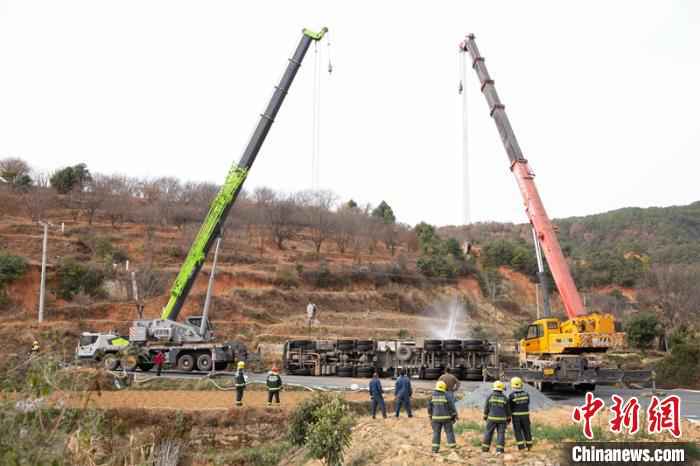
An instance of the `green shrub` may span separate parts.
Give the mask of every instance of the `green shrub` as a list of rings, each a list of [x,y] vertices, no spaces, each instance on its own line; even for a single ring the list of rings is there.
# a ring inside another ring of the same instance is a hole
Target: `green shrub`
[[[700,367],[700,345],[694,342],[684,342],[673,344],[670,354],[657,364],[656,371],[656,380],[667,386],[693,386],[698,379],[698,370]]]
[[[305,440],[305,444],[311,456],[322,461],[327,466],[342,466],[345,450],[351,443],[352,426],[354,425],[354,419],[345,400],[339,395],[335,395],[327,402],[316,408],[313,413],[315,421],[309,428]]]
[[[274,282],[275,285],[286,288],[297,288],[300,284],[299,274],[297,273],[295,269],[289,268],[282,268],[277,270]]]
[[[101,287],[104,279],[104,273],[100,270],[93,267],[83,265],[71,259],[66,259],[59,263],[56,273],[58,281],[57,295],[66,300],[71,300],[73,296],[81,291],[93,297],[100,295],[101,291]]]
[[[12,282],[22,277],[27,269],[27,264],[24,258],[17,256],[5,254],[0,254],[0,287]]]
[[[339,394],[319,393],[312,397],[303,401],[292,414],[289,423],[288,438],[291,444],[297,446],[305,446],[313,457],[321,460],[329,466],[337,466],[342,464],[344,450],[350,443],[351,431],[354,421],[348,404]]]
[[[304,400],[294,411],[291,416],[289,423],[288,437],[290,442],[296,446],[304,446],[306,439],[308,430],[312,424],[316,421],[315,411],[325,403],[329,401],[331,394],[321,393],[311,398]]]
[[[632,345],[638,348],[649,348],[651,345],[654,339],[659,333],[659,322],[655,314],[643,313],[633,317],[626,323],[625,328],[628,340]]]
[[[513,331],[513,338],[517,340],[520,340],[526,337],[528,331],[529,323],[525,323],[520,325]]]

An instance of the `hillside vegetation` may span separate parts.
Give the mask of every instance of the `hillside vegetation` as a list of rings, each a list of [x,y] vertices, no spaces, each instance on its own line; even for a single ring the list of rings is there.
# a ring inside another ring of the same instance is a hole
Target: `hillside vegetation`
[[[400,215],[385,202],[362,206],[328,191],[285,193],[263,188],[241,195],[226,224],[215,291],[214,314],[221,336],[258,344],[309,334],[302,313],[309,300],[319,304],[322,319],[314,335],[388,338],[438,335],[454,302],[460,312],[461,334],[507,337],[535,317],[538,306],[535,290],[536,264],[529,225],[488,223],[437,228],[424,222],[414,227],[399,222]],[[35,220],[50,219],[47,314],[49,320],[78,321],[81,328],[125,330],[135,315],[127,260],[135,272],[147,316],[157,316],[167,297],[167,292],[218,187],[210,184],[183,183],[173,178],[136,179],[125,176],[93,174],[84,163],[48,173],[35,173],[20,159],[0,160],[0,303],[0,317],[7,321],[33,319],[36,311],[42,231]],[[631,208],[596,215],[556,220],[562,245],[589,308],[613,312],[624,322],[641,312],[657,314],[662,325],[694,327],[700,302],[697,280],[700,245],[700,201],[688,206],[643,209]],[[200,312],[208,273],[205,266],[183,311],[185,315]],[[559,313],[562,307],[554,289],[553,304]]]

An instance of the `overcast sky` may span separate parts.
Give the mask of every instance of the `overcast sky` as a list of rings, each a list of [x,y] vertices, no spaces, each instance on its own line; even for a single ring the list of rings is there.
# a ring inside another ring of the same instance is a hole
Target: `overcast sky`
[[[402,222],[460,223],[461,100],[458,94],[457,45],[466,33],[473,31],[525,154],[536,173],[539,190],[552,218],[588,214],[629,206],[664,206],[700,200],[700,1],[477,2],[373,2],[97,1],[62,1],[0,0],[0,157],[17,156],[44,170],[86,161],[91,171],[222,183],[229,165],[237,159],[300,37],[301,28],[329,26],[334,73],[322,75],[321,185],[357,202],[389,202]],[[247,190],[263,185],[287,191],[311,188],[313,52],[312,48],[246,183]],[[473,221],[525,221],[522,204],[497,132],[471,69],[467,80]],[[325,71],[328,47],[325,40],[319,47]]]

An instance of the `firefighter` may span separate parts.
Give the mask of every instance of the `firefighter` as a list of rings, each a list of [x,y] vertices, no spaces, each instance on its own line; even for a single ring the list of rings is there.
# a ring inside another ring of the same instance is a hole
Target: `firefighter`
[[[511,421],[511,413],[508,400],[504,394],[505,384],[499,380],[493,382],[493,391],[486,400],[484,408],[484,415],[483,417],[486,422],[486,428],[482,445],[482,451],[487,452],[489,451],[494,431],[497,431],[496,448],[496,453],[501,455],[504,451],[505,441],[505,431],[507,423]]]
[[[268,374],[266,381],[268,392],[268,401],[267,405],[268,407],[272,406],[273,397],[278,406],[280,403],[280,392],[282,388],[283,383],[278,371],[277,367],[273,366],[271,370]]]
[[[412,386],[409,378],[406,374],[406,370],[402,368],[400,375],[395,384],[395,396],[396,410],[395,415],[398,419],[402,405],[406,410],[409,418],[413,417],[411,407]]]
[[[39,342],[35,340],[32,345],[31,350],[31,355],[37,355],[39,351],[40,347]]]
[[[243,361],[239,361],[237,365],[237,371],[235,375],[236,401],[236,406],[243,406],[243,398],[246,385],[247,379],[246,375],[244,374],[245,364]]]
[[[529,394],[523,390],[523,382],[521,378],[514,376],[511,380],[512,393],[508,396],[509,404],[512,416],[512,423],[518,449],[522,450],[526,448],[530,450],[533,442],[532,441],[531,426],[529,414]]]
[[[457,447],[453,428],[453,424],[457,418],[457,411],[453,400],[447,396],[447,384],[443,381],[437,381],[432,397],[428,404],[428,413],[431,423],[433,431],[432,446],[432,452],[436,454],[439,450],[441,439],[441,431],[445,429],[447,447],[453,449]]]

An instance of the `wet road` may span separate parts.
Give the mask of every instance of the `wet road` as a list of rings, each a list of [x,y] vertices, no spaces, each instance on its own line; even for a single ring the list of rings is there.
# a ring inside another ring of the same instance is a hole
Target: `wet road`
[[[317,389],[338,390],[367,390],[369,379],[359,378],[347,378],[331,376],[318,377],[314,376],[283,375],[284,383],[287,384]],[[700,391],[680,389],[667,390],[659,389],[657,394],[660,398],[672,394],[678,395],[681,400],[681,415],[687,418],[700,421]],[[620,396],[626,401],[632,397],[636,397],[645,410],[648,405],[651,395],[651,388],[640,389],[620,388],[609,386],[597,386],[594,395],[604,400],[607,407],[612,404],[611,397],[614,393]],[[571,391],[557,391],[546,394],[559,405],[570,406],[582,405],[584,401],[584,394]],[[163,377],[188,379],[206,376],[208,373],[186,372],[175,372],[163,373]],[[434,381],[413,379],[412,383],[414,388],[430,390],[434,387]],[[469,392],[480,386],[481,382],[461,381],[461,390]],[[265,383],[266,374],[256,374],[248,373],[249,381],[256,383]],[[382,379],[383,388],[387,391],[393,390],[394,381],[390,379]],[[234,377],[232,372],[216,373],[215,377]],[[137,372],[137,377],[143,377],[147,375]]]

